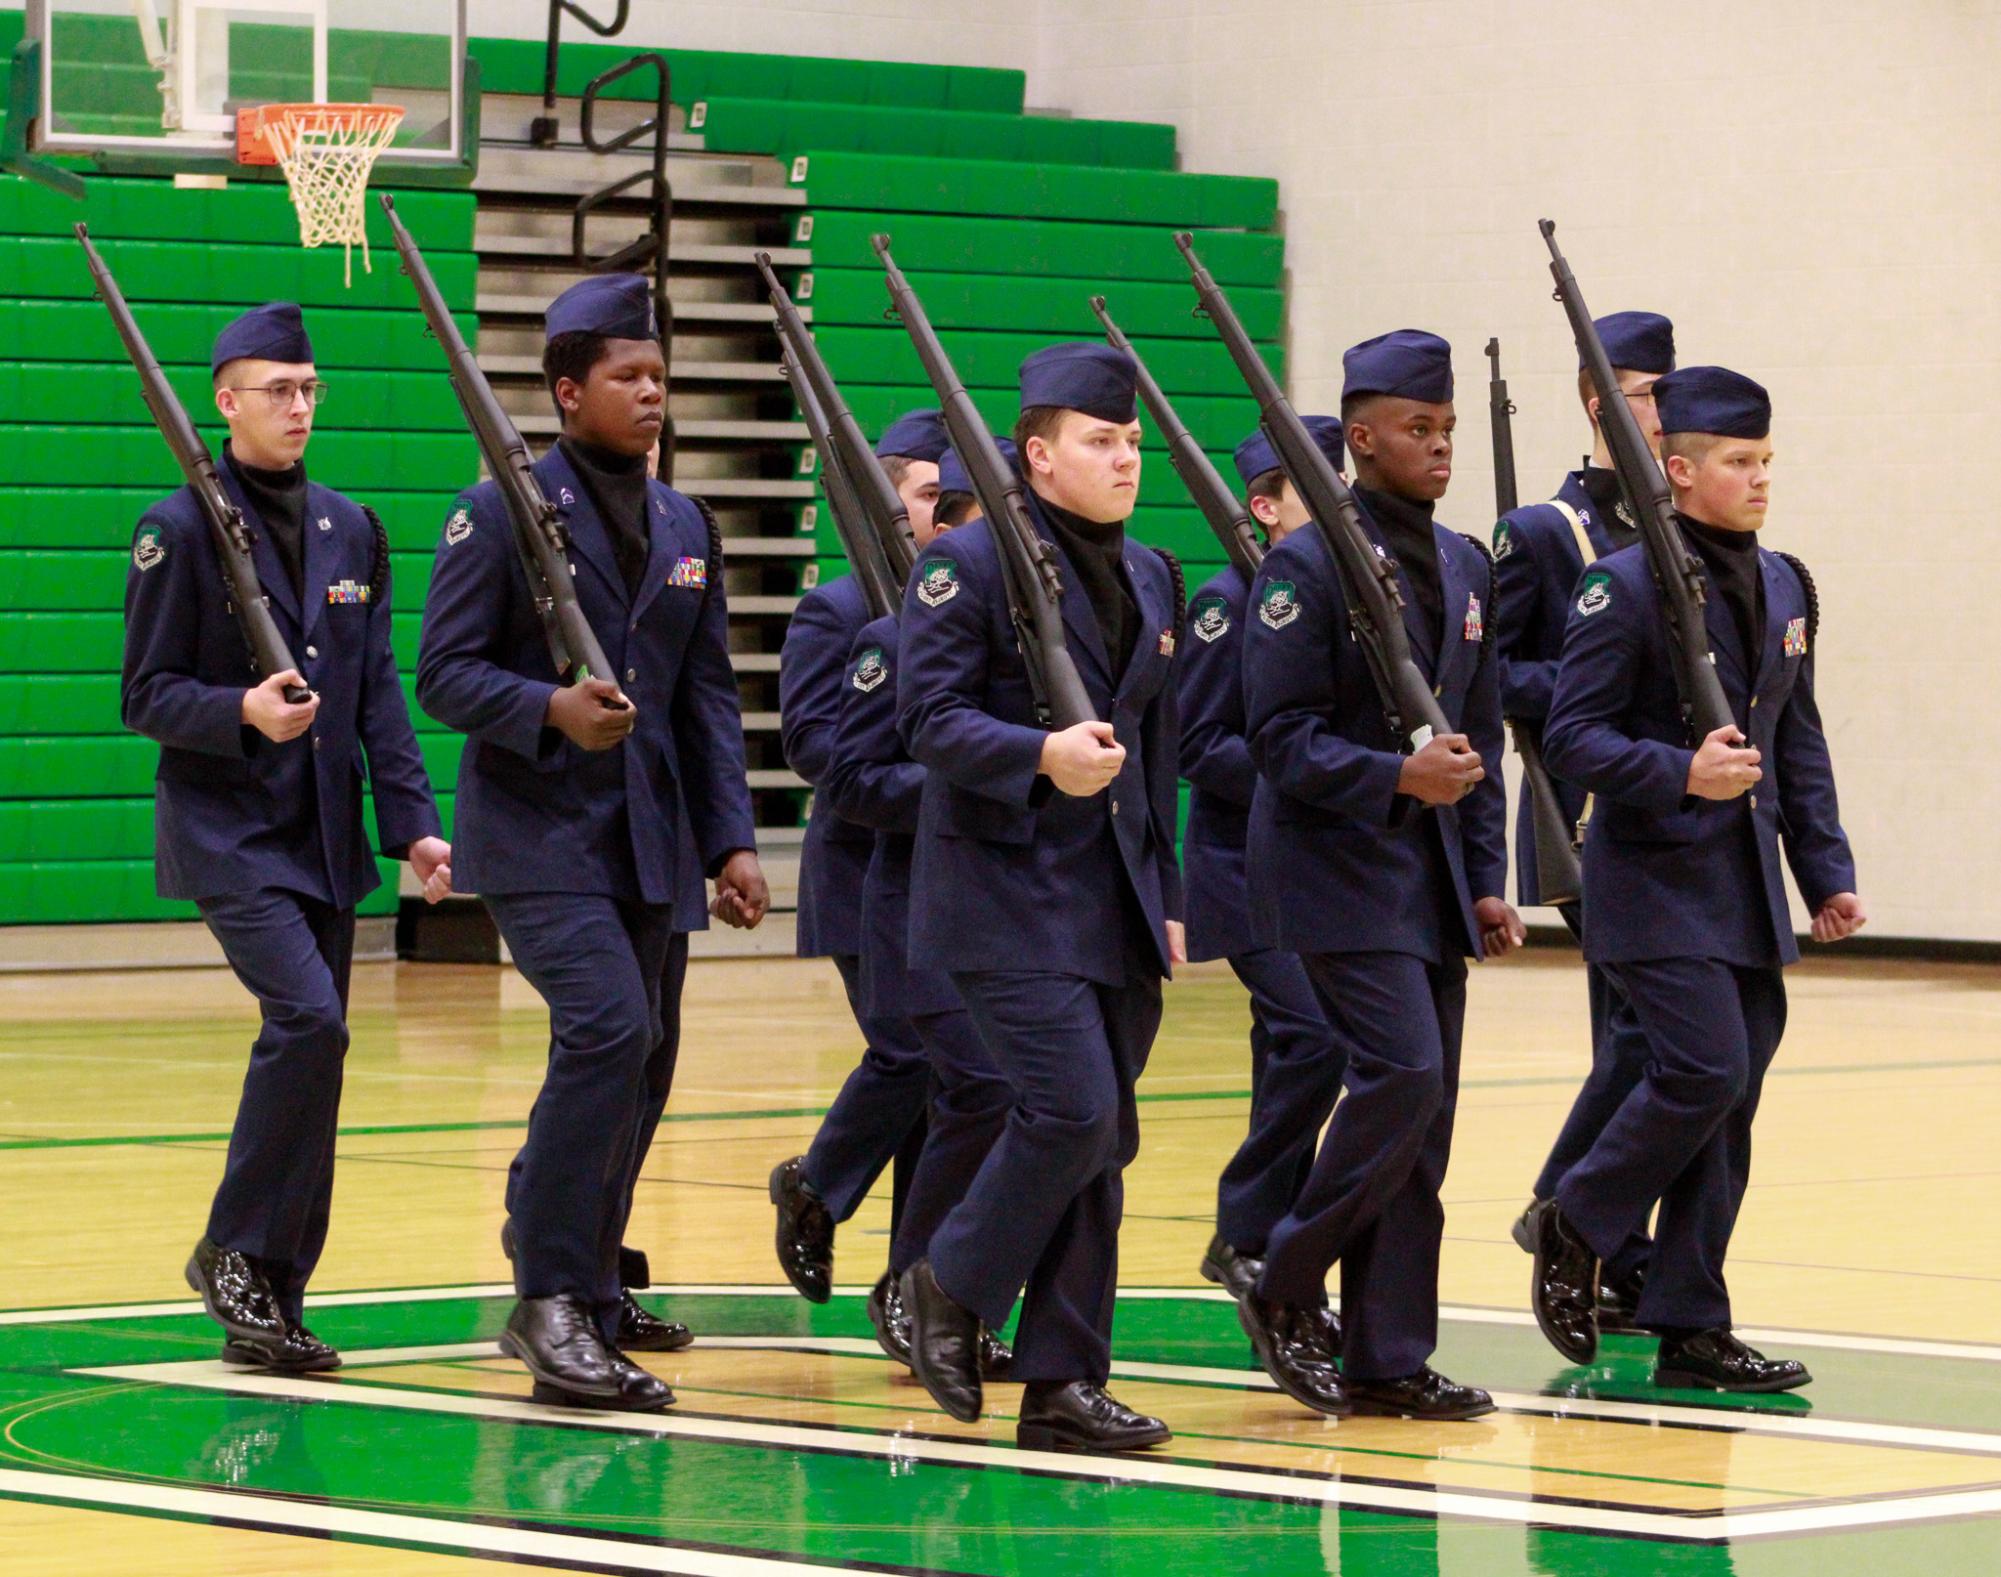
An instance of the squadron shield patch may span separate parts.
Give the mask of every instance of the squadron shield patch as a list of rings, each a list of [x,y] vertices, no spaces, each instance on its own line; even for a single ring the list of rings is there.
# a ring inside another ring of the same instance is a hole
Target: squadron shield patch
[[[1296,620],[1300,611],[1294,583],[1289,581],[1272,581],[1267,585],[1259,605],[1259,619],[1273,630],[1282,629]]]
[[[879,647],[870,647],[861,654],[851,676],[851,682],[858,691],[868,693],[879,687],[889,676],[889,671],[883,659],[883,650]]]
[[[133,563],[140,572],[148,571],[164,560],[166,554],[158,528],[149,526],[138,534],[133,548]]]
[[[1484,632],[1483,615],[1481,604],[1477,596],[1469,592],[1463,627],[1463,640],[1470,642],[1482,641]]]
[[[1227,601],[1219,596],[1206,596],[1196,600],[1190,608],[1189,627],[1196,637],[1206,644],[1220,639],[1231,628]]]
[[[1611,604],[1610,576],[1604,572],[1594,571],[1584,576],[1576,603],[1578,614],[1589,616],[1602,611]]]
[[[1492,536],[1492,555],[1497,561],[1510,555],[1516,548],[1509,520],[1502,519],[1495,525]]]
[[[1797,617],[1789,620],[1783,636],[1783,654],[1788,657],[1804,656],[1808,650],[1807,621],[1804,617]]]
[[[707,583],[706,560],[700,557],[680,556],[670,572],[668,582],[670,586],[695,589],[705,588]]]
[[[460,505],[448,519],[445,530],[445,540],[448,545],[457,545],[472,534],[473,528],[468,509]]]
[[[955,561],[946,558],[927,562],[917,588],[917,596],[926,606],[935,608],[952,599],[960,590]]]

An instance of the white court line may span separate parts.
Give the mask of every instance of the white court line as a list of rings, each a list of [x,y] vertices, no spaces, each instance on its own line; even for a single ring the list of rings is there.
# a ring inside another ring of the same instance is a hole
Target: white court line
[[[852,1567],[792,1558],[766,1558],[682,1547],[661,1541],[637,1541],[617,1536],[586,1536],[455,1520],[445,1517],[376,1512],[239,1491],[188,1488],[0,1468],[0,1496],[31,1497],[132,1512],[150,1512],[228,1521],[232,1526],[288,1534],[336,1535],[459,1552],[634,1572],[679,1574],[683,1577],[797,1577],[801,1574],[837,1574],[852,1577]]]
[[[1833,1332],[1739,1327],[1739,1336],[1757,1343],[2001,1364],[2001,1344],[1957,1343]],[[193,1299],[180,1301],[0,1311],[0,1326],[194,1315],[204,1311]],[[515,1296],[511,1282],[454,1286],[313,1294],[306,1300],[310,1311],[328,1308]],[[787,1284],[660,1283],[645,1290],[654,1296],[793,1297],[798,1294]],[[1485,1307],[1443,1305],[1439,1317],[1446,1321],[1527,1328],[1535,1324],[1528,1312]],[[1181,1301],[1230,1302],[1229,1293],[1216,1287],[1182,1288],[1143,1287],[1118,1289],[1117,1298],[1128,1301]],[[867,1297],[874,1284],[839,1284],[832,1289],[835,1296]]]
[[[1363,1484],[1301,1470],[1258,1470],[1184,1463],[1138,1455],[1096,1457],[1028,1451],[980,1442],[935,1439],[850,1426],[808,1426],[739,1419],[587,1411],[462,1393],[408,1390],[374,1382],[343,1386],[329,1381],[226,1368],[219,1361],[201,1360],[71,1370],[89,1376],[269,1397],[584,1428],[771,1448],[848,1454],[1225,1493],[1252,1498],[1318,1502],[1399,1513],[1567,1528],[1583,1532],[1709,1542],[2001,1513],[2001,1489],[1920,1492],[1854,1503],[1680,1514],[1570,1503],[1512,1493]],[[354,1351],[345,1355],[351,1366],[489,1356],[499,1350],[489,1342]],[[1265,1377],[1232,1370],[1114,1363],[1114,1373],[1249,1388],[1271,1388]],[[696,1345],[734,1349],[880,1352],[860,1338],[735,1337],[711,1339]],[[1972,1437],[1970,1445],[1939,1445],[1943,1449],[2001,1456],[2001,1437]],[[1768,1424],[1811,1425],[1817,1421],[1761,1418],[1741,1425],[1746,1432],[1767,1432]],[[1639,1409],[1629,1416],[1668,1411],[1696,1414],[1705,1428],[1719,1425],[1704,1409]],[[1515,1395],[1508,1404],[1546,1413],[1549,1399]],[[1959,1438],[1951,1432],[1896,1429],[1897,1435]],[[1871,1436],[1828,1436],[1874,1444],[1914,1444]],[[1811,1435],[1809,1429],[1770,1431]]]

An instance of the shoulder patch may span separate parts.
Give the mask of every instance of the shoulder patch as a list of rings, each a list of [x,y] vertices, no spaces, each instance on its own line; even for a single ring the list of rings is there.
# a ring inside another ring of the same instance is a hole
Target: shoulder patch
[[[135,539],[132,557],[135,566],[140,572],[148,571],[164,560],[166,553],[159,526],[148,525],[141,530]]]
[[[960,589],[956,562],[950,559],[934,559],[926,563],[917,587],[917,598],[926,606],[935,608],[954,598]]]
[[[472,535],[473,528],[469,508],[461,502],[453,511],[447,519],[444,536],[447,545],[456,545]]]
[[[1496,523],[1492,535],[1492,554],[1495,560],[1503,559],[1513,552],[1516,544],[1512,532],[1510,521],[1504,518]]]
[[[1196,637],[1205,643],[1213,643],[1227,633],[1230,627],[1229,606],[1227,600],[1219,595],[1208,595],[1196,598],[1189,611],[1189,628]]]
[[[1605,571],[1591,571],[1585,575],[1580,585],[1576,608],[1580,615],[1589,616],[1602,611],[1611,605],[1611,576]]]
[[[1268,583],[1259,604],[1259,616],[1261,621],[1274,630],[1281,629],[1295,621],[1300,611],[1295,584],[1285,580],[1275,580]]]
[[[877,645],[864,650],[857,659],[851,678],[854,688],[863,693],[869,693],[882,685],[889,676],[889,670],[884,660],[883,649]]]

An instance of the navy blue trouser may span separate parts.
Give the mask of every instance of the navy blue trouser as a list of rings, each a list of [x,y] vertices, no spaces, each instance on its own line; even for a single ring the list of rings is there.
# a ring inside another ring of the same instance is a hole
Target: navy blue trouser
[[[356,914],[294,892],[266,889],[201,899],[197,906],[241,983],[258,999],[263,1023],[252,1050],[232,1130],[223,1177],[211,1204],[207,1238],[257,1261],[289,1322],[302,1319],[304,1290],[324,1246],[328,1227],[344,1059],[349,1042],[346,1014]]]
[[[1779,967],[1747,968],[1709,959],[1676,958],[1609,965],[1635,1011],[1651,1052],[1642,1076],[1587,1152],[1565,1175],[1555,1197],[1569,1220],[1597,1254],[1615,1251],[1659,1203],[1653,1250],[1637,1318],[1641,1325],[1666,1329],[1709,1329],[1732,1324],[1723,1264],[1750,1172],[1751,1132],[1766,1070],[1784,1032],[1787,1000]]]
[[[919,1156],[914,1167],[901,1219],[894,1231],[889,1260],[890,1273],[898,1277],[928,1254],[937,1227],[965,1194],[1004,1128],[1015,1093],[982,1043],[969,1013],[961,1011],[913,1016],[911,1022],[927,1050],[933,1071],[932,1099]]]
[[[1272,1228],[1289,1212],[1311,1172],[1318,1137],[1339,1095],[1346,1058],[1345,1049],[1329,1028],[1305,969],[1296,954],[1270,949],[1229,957],[1230,966],[1251,994],[1252,1102],[1249,1133],[1222,1174],[1218,1189],[1218,1229],[1226,1242],[1243,1254],[1262,1256]]]
[[[621,1289],[618,1251],[627,1209],[634,1141],[645,1096],[647,1065],[659,1046],[661,978],[673,937],[671,909],[594,894],[488,894],[483,898],[519,970],[550,1007],[551,1041],[545,1079],[533,1105],[509,1204],[516,1239],[515,1284],[521,1298],[574,1295],[594,1307],[607,1338],[615,1334]]]
[[[1586,964],[1593,1062],[1532,1189],[1537,1199],[1553,1198],[1566,1172],[1583,1157],[1643,1075],[1650,1054],[1647,1039],[1628,1001],[1603,965]],[[1651,1245],[1645,1219],[1605,1266],[1609,1279],[1623,1281],[1645,1270]],[[1566,903],[1558,911],[1575,936],[1582,937],[1580,906]]]
[[[1114,988],[1072,975],[1026,971],[952,972],[985,1049],[1014,1094],[1003,1129],[964,1195],[931,1235],[930,1260],[941,1289],[995,1330],[1004,1326],[1020,1293],[1024,1300],[1015,1342],[1016,1380],[1102,1383],[1109,1377],[1111,1325],[1117,1275],[1117,1239],[1123,1205],[1122,1171],[1138,1152],[1139,1133],[1134,1091],[1160,1023],[1162,1000],[1158,978]]]
[[[859,955],[833,955],[856,1020],[865,1038],[865,1051],[822,1120],[801,1168],[805,1178],[838,1223],[852,1217],[885,1167],[897,1163],[892,1178],[892,1234],[899,1224],[912,1170],[922,1145],[922,1125],[930,1094],[931,1060],[909,1019],[864,1012]]]
[[[1267,1299],[1304,1306],[1319,1301],[1330,1266],[1339,1261],[1345,1374],[1360,1380],[1399,1378],[1421,1369],[1437,1345],[1437,1268],[1445,1216],[1439,1195],[1448,1162],[1457,1095],[1467,967],[1459,957],[1435,964],[1412,955],[1378,952],[1301,956],[1329,1024],[1346,1051],[1345,1087],[1305,1188],[1289,1214],[1271,1231],[1259,1293]]]

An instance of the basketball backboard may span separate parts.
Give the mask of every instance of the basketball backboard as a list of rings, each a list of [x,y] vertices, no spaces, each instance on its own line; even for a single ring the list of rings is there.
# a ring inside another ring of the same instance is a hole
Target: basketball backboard
[[[90,155],[106,167],[163,161],[195,167],[235,157],[237,110],[271,102],[391,103],[407,111],[382,165],[455,166],[464,159],[465,0],[27,0],[26,38],[38,47],[38,105],[28,143],[32,153]]]

